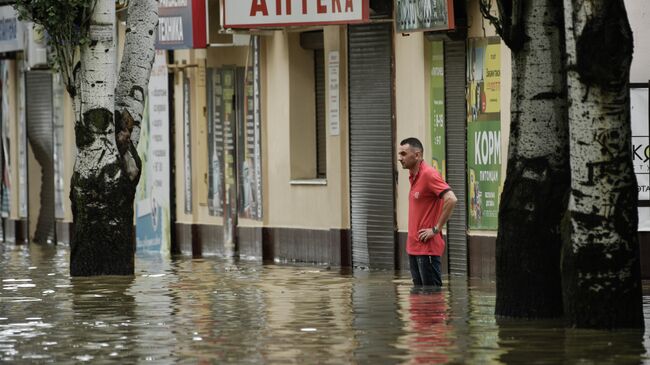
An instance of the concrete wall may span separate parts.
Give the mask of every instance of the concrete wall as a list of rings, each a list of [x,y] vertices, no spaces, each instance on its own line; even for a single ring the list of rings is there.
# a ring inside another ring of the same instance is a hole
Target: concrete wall
[[[426,41],[422,32],[418,32],[405,36],[401,34],[395,34],[394,39],[395,71],[395,110],[396,118],[395,151],[400,141],[408,137],[415,137],[421,140],[424,146],[425,154],[425,161],[431,162],[431,149],[432,143],[430,133],[428,80],[429,79],[427,70],[428,58],[425,52]],[[396,201],[397,219],[398,230],[404,232],[408,231],[408,197],[410,186],[408,178],[409,174],[408,170],[403,170],[395,158],[395,169],[399,169]]]
[[[347,159],[348,136],[346,51],[346,39],[344,27],[325,27],[324,33],[325,51],[325,58],[330,50],[338,50],[341,56],[340,79],[339,91],[340,95],[340,134],[336,136],[327,135],[327,176],[325,180],[308,179],[302,178],[308,174],[297,166],[292,170],[292,163],[296,161],[294,154],[308,149],[300,145],[291,147],[293,143],[309,137],[310,130],[306,128],[302,130],[303,135],[293,130],[293,124],[305,122],[313,125],[313,110],[301,104],[301,100],[313,96],[313,90],[306,89],[300,81],[310,76],[294,73],[292,66],[296,61],[303,62],[308,58],[305,53],[295,48],[299,46],[299,34],[285,31],[276,31],[270,36],[263,37],[263,81],[262,120],[264,133],[263,150],[265,163],[264,168],[264,224],[271,227],[305,228],[314,229],[349,228],[349,181]],[[291,174],[296,171],[296,178]]]
[[[650,81],[650,68],[647,66],[650,65],[650,42],[648,42],[648,32],[650,29],[650,3],[646,0],[625,0],[626,8],[630,24],[633,30],[634,42],[634,54],[631,69],[630,81],[638,83],[646,83]]]

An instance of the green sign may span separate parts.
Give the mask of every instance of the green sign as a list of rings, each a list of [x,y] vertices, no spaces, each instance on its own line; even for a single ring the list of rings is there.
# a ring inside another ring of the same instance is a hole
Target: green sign
[[[481,122],[473,122],[468,124],[468,141],[467,145],[468,161],[468,179],[469,227],[475,229],[487,229],[492,230],[498,228],[498,221],[499,195],[501,180],[501,130],[500,121],[483,121]]]
[[[432,152],[432,166],[438,170],[445,179],[446,175],[446,156],[445,123],[445,91],[444,68],[444,54],[443,41],[432,41],[431,46],[430,92],[430,108],[431,112],[430,117],[431,124]]]

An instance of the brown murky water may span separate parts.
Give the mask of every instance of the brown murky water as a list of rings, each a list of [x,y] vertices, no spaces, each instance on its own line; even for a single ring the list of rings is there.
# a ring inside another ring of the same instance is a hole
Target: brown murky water
[[[489,364],[509,363],[572,364],[635,364],[650,363],[648,335],[637,331],[608,332],[565,329],[558,322],[496,321],[493,312],[495,297],[493,283],[454,278],[445,281],[445,288],[438,293],[412,294],[409,274],[379,271],[344,272],[311,266],[265,265],[212,258],[196,260],[185,258],[169,260],[154,256],[138,256],[136,263],[136,276],[131,278],[111,277],[71,279],[68,275],[68,252],[66,248],[0,246],[0,361],[16,363],[66,363],[243,364],[249,363],[308,364],[423,364],[446,363]],[[650,297],[645,297],[646,318],[650,317]]]

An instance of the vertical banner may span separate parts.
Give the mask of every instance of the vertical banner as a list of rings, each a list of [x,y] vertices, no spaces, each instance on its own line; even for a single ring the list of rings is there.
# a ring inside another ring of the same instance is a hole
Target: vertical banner
[[[0,208],[1,216],[5,218],[9,217],[10,213],[10,199],[11,179],[9,147],[10,147],[9,139],[10,131],[10,119],[9,112],[10,108],[9,81],[9,75],[10,61],[0,60],[0,72],[1,92],[0,124],[2,150],[0,151],[2,155],[2,175],[0,197]]]
[[[25,62],[18,62],[18,67],[16,88],[16,92],[18,99],[18,109],[17,113],[18,119],[18,139],[17,143],[18,153],[18,213],[20,218],[28,218],[28,156],[27,133],[26,106],[25,76],[26,72]]]
[[[262,167],[261,144],[261,87],[260,36],[252,36],[253,54],[253,93],[252,98],[254,109],[253,113],[254,117],[254,125],[255,125],[253,137],[254,139],[253,154],[255,158],[254,163],[255,179],[254,183],[256,196],[256,209],[257,211],[255,219],[262,220],[263,216],[263,212]]]
[[[170,202],[170,187],[169,124],[168,93],[168,82],[167,65],[165,51],[157,51],[150,77],[147,101],[141,125],[141,133],[138,151],[144,168],[138,186],[136,194],[136,235],[138,252],[147,251],[166,253],[170,253],[171,241]]]
[[[638,194],[639,216],[638,231],[650,231],[650,128],[650,110],[649,105],[650,101],[649,94],[650,90],[647,85],[642,87],[639,84],[638,87],[632,86],[630,90],[631,123],[632,127],[632,158],[638,186]]]
[[[446,155],[445,110],[444,50],[444,41],[431,41],[430,98],[430,115],[432,146],[432,165],[446,180]]]
[[[239,197],[240,201],[239,212],[240,217],[258,220],[262,218],[261,183],[261,163],[260,118],[259,67],[259,40],[258,36],[252,36],[251,42],[249,63],[246,68],[244,97],[245,103],[245,125],[241,130],[243,141],[238,147],[240,156],[238,169],[240,186]]]
[[[216,69],[208,69],[208,85],[207,89],[208,95],[208,152],[211,157],[208,172],[208,211],[211,216],[223,216],[223,184],[224,176],[223,172],[224,156],[224,152],[223,109],[223,89],[221,72]]]
[[[64,211],[66,199],[64,191],[64,181],[65,175],[63,150],[64,152],[64,126],[65,114],[64,116],[65,88],[60,73],[53,73],[53,101],[52,99],[53,113],[52,117],[53,125],[53,137],[54,177],[54,191],[55,213],[55,218],[60,219],[65,219],[65,211]]]
[[[497,230],[498,226],[498,215],[501,184],[501,166],[502,162],[501,149],[500,92],[500,39],[496,37],[468,39],[468,66],[467,70],[468,98],[467,154],[468,162],[468,224],[471,229]]]
[[[339,112],[340,108],[339,93],[339,81],[340,75],[339,71],[340,67],[340,57],[338,51],[330,51],[328,54],[328,83],[329,87],[328,110],[330,136],[338,136],[340,132],[340,119]]]
[[[192,159],[191,154],[191,123],[190,80],[185,74],[183,77],[183,137],[184,159],[184,211],[187,215],[192,213],[192,170],[191,163]]]
[[[237,210],[236,157],[235,143],[236,143],[235,97],[236,67],[224,67],[221,71],[223,99],[224,141],[224,206],[224,241],[227,245],[233,242],[235,231],[235,227],[237,216]]]

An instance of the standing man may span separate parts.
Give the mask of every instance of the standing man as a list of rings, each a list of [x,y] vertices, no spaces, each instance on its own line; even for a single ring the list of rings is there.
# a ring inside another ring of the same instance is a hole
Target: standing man
[[[440,173],[423,161],[423,145],[417,138],[410,137],[401,141],[398,151],[398,160],[404,169],[408,169],[410,182],[407,249],[410,269],[414,285],[419,286],[441,286],[441,259],[445,246],[441,231],[452,212],[458,199],[449,186],[442,178]]]

